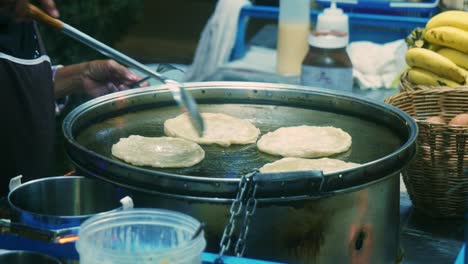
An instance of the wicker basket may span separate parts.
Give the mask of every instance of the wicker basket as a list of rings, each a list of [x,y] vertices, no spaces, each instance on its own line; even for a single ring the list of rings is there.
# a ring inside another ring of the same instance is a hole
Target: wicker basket
[[[407,71],[406,71],[401,75],[399,85],[399,90],[402,92],[407,92],[423,90],[430,90],[448,88],[450,87],[442,86],[430,86],[420,85],[414,84],[409,81],[407,77]],[[460,89],[468,89],[468,86],[464,85],[466,86],[461,86]]]
[[[407,113],[415,119],[419,128],[419,133],[417,141],[417,153],[414,159],[402,172],[404,182],[414,207],[433,217],[462,217],[467,209],[468,195],[468,175],[464,172],[468,167],[468,126],[450,126],[446,124],[431,123],[424,121],[427,117],[441,115],[448,122],[457,114],[468,112],[468,88],[440,88],[436,89],[402,92],[384,101],[399,108]]]

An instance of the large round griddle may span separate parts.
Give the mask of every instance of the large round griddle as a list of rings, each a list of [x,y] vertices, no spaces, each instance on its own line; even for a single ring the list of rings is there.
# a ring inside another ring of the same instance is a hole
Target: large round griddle
[[[282,127],[308,125],[338,127],[350,134],[353,142],[350,150],[332,157],[346,161],[364,164],[358,168],[332,175],[326,175],[329,181],[329,189],[337,189],[378,179],[390,171],[399,169],[413,153],[412,145],[417,131],[415,124],[409,117],[397,109],[390,106],[324,90],[278,84],[220,82],[187,84],[186,89],[190,91],[199,104],[199,112],[224,113],[250,121],[261,130],[261,135]],[[77,108],[66,117],[63,128],[67,142],[68,153],[77,167],[96,176],[127,186],[152,191],[190,192],[196,195],[213,193],[219,196],[236,190],[239,177],[268,163],[282,158],[259,152],[255,144],[222,147],[217,145],[201,145],[207,154],[201,163],[189,168],[166,169],[132,166],[111,155],[111,148],[120,138],[135,135],[154,137],[164,136],[164,120],[178,116],[182,112],[175,106],[170,94],[164,87],[160,87],[144,88],[121,92],[92,100]]]

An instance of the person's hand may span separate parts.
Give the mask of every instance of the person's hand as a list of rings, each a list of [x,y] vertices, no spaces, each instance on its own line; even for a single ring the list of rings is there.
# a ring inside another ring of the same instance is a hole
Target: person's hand
[[[60,15],[57,8],[56,7],[54,0],[40,0],[42,7],[47,13],[53,17],[58,18]]]
[[[27,19],[26,17],[28,5],[30,1],[28,0],[0,0],[0,14],[8,16],[14,16],[14,19],[19,20]],[[56,7],[54,0],[39,0],[41,6],[44,10],[46,12],[53,17],[57,18],[59,17],[59,13]]]
[[[91,96],[95,97],[110,93],[127,89],[133,83],[142,79],[142,78],[127,68],[112,60],[96,60],[87,63],[87,65],[81,77],[84,91]],[[144,86],[149,85],[147,81],[139,86]]]
[[[87,62],[65,66],[57,69],[54,78],[54,89],[55,97],[58,98],[75,93],[83,92],[93,97],[96,97],[110,93],[127,89],[136,82],[141,80],[142,78],[132,71],[113,60],[96,60]],[[144,82],[138,86],[147,86],[149,82]]]

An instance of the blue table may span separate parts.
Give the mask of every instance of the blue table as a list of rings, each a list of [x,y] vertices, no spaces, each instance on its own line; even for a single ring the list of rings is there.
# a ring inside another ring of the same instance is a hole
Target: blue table
[[[455,264],[463,264],[467,263],[465,261],[465,245],[463,245],[459,253],[455,262]]]

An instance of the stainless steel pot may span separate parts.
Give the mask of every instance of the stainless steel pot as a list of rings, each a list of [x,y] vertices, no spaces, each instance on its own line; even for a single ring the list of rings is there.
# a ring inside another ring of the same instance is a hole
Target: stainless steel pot
[[[201,112],[222,112],[250,120],[264,133],[286,126],[305,125],[339,126],[353,137],[352,150],[334,157],[347,161],[362,163],[359,167],[323,176],[316,172],[304,173],[293,175],[278,175],[259,182],[257,193],[258,208],[251,222],[248,240],[247,256],[291,263],[385,263],[395,261],[398,249],[399,193],[399,172],[414,155],[417,127],[413,120],[401,111],[391,106],[361,99],[350,95],[312,88],[277,84],[254,83],[215,82],[186,84],[186,88],[198,100]],[[217,251],[222,232],[229,218],[229,208],[238,189],[240,175],[280,158],[261,153],[256,148],[255,144],[225,148],[214,146],[203,146],[207,156],[204,161],[192,168],[163,170],[132,166],[112,157],[110,147],[121,138],[134,134],[146,136],[163,136],[163,121],[179,114],[164,86],[151,89],[145,88],[122,92],[95,99],[77,108],[66,117],[63,126],[68,154],[81,172],[125,187],[133,191],[132,196],[138,206],[152,206],[181,211],[190,214],[207,223],[208,251]]]
[[[31,263],[38,264],[61,264],[62,262],[55,258],[44,254],[30,251],[7,251],[0,254],[0,263],[13,264],[27,264]]]
[[[110,211],[118,210],[122,207],[119,201],[125,196],[125,192],[118,187],[109,183],[95,179],[86,178],[81,176],[60,176],[39,179],[20,184],[9,183],[12,188],[8,195],[8,201],[12,211],[12,221],[26,225],[30,227],[49,230],[55,230],[73,227],[78,227],[85,220],[93,215]]]

